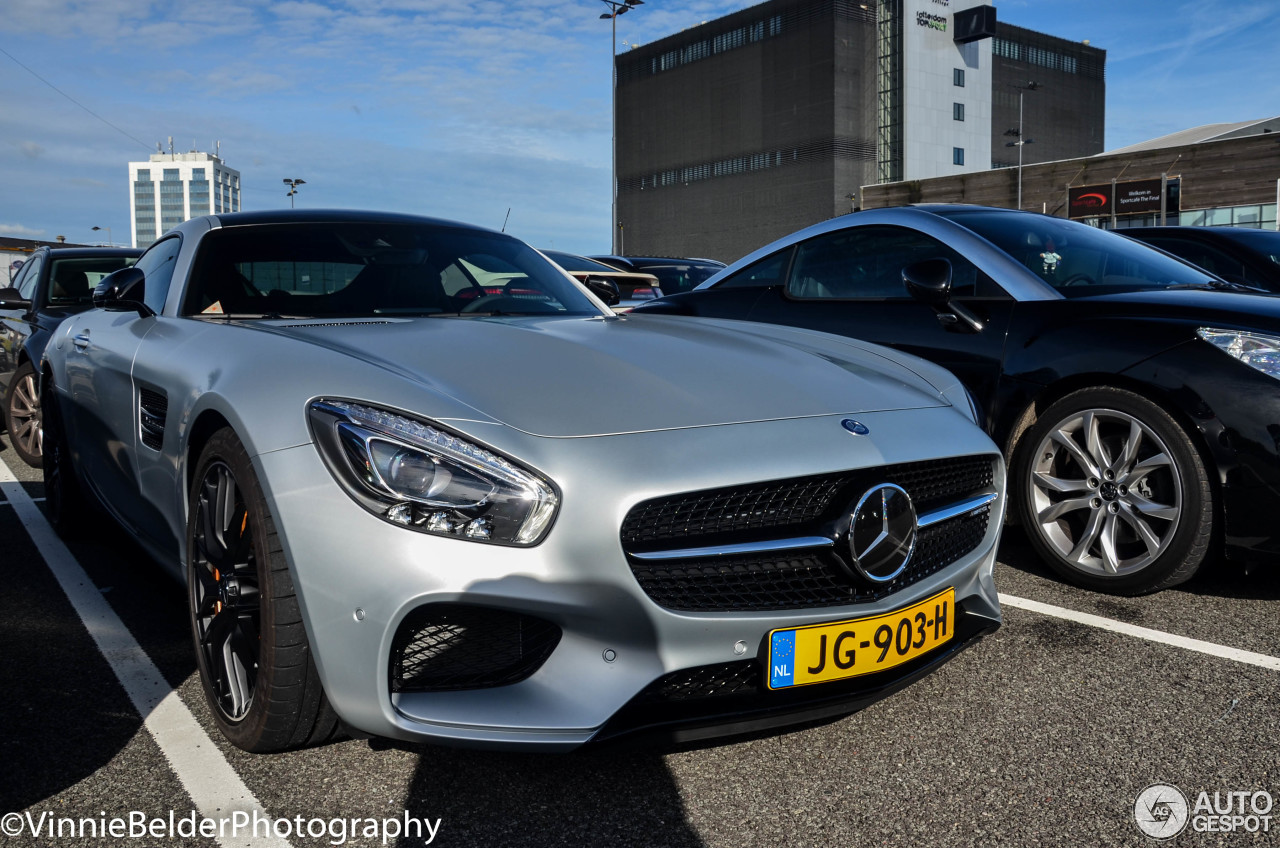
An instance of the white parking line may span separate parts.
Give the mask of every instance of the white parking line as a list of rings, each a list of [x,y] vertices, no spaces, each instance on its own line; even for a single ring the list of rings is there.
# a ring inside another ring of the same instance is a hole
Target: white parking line
[[[999,601],[1003,605],[1075,622],[1105,630],[1237,662],[1253,665],[1280,672],[1280,658],[1252,652],[1130,624],[1099,616],[1081,612],[1015,596],[999,593]]]
[[[13,509],[142,718],[146,727],[190,797],[197,812],[205,818],[225,822],[217,842],[225,848],[248,846],[290,846],[288,840],[260,835],[273,830],[260,826],[258,838],[249,833],[235,834],[230,821],[236,812],[266,818],[265,810],[210,739],[178,695],[162,675],[57,535],[2,459],[0,462],[0,489]]]

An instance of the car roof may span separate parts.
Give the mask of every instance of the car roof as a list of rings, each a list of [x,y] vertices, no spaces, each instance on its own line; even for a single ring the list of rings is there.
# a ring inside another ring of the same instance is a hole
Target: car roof
[[[499,235],[500,233],[491,229],[452,220],[402,213],[367,210],[335,209],[277,209],[256,211],[216,214],[192,219],[175,229],[183,229],[193,221],[205,222],[194,228],[248,226],[270,224],[303,223],[392,223],[413,224],[462,229]]]
[[[107,247],[48,247],[49,254],[53,259],[74,258],[129,257],[138,257],[144,252],[142,248]]]

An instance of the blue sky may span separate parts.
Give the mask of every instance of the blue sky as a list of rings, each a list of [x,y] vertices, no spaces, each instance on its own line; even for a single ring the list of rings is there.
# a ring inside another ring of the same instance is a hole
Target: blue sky
[[[175,149],[210,151],[219,139],[224,160],[242,172],[244,209],[287,206],[283,177],[303,178],[299,205],[409,211],[499,228],[510,207],[508,231],[538,246],[588,253],[609,248],[610,96],[610,29],[601,0],[368,0],[211,3],[203,0],[7,0],[0,21],[0,56],[0,235],[92,242],[103,238],[92,226],[110,227],[118,244],[129,236],[127,166],[173,136]],[[1118,147],[1200,124],[1280,115],[1280,83],[1275,42],[1280,6],[1275,0],[998,0],[999,19],[1108,50],[1107,148]],[[721,0],[651,0],[617,20],[620,51],[754,4]],[[113,128],[62,96],[21,64],[111,124]]]

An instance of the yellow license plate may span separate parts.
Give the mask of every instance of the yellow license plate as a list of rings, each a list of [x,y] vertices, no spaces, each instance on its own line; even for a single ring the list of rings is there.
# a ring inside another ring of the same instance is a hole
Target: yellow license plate
[[[949,641],[954,635],[954,589],[949,589],[907,608],[873,617],[770,631],[768,688],[778,689],[843,679],[889,669],[918,657]]]

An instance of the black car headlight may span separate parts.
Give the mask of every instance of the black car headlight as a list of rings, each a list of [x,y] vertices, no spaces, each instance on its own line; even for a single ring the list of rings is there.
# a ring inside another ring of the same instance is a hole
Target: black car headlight
[[[1240,361],[1276,379],[1280,379],[1280,337],[1258,333],[1202,327],[1196,332],[1199,337]]]
[[[502,456],[442,428],[389,411],[349,401],[324,399],[311,402],[308,412],[312,431],[324,462],[350,496],[367,509],[390,523],[432,534],[505,545],[533,546],[543,538],[558,508],[559,497],[549,482]]]

